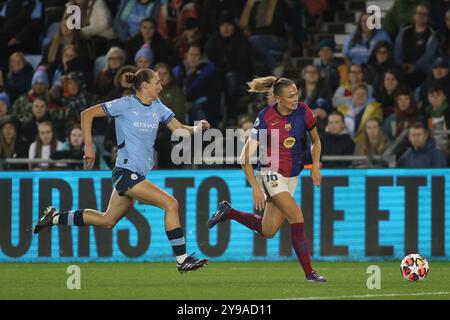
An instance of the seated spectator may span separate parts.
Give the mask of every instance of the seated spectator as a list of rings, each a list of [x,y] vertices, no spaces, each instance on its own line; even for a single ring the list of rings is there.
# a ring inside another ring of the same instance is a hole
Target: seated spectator
[[[205,51],[210,61],[216,65],[223,84],[226,108],[226,112],[228,123],[235,125],[239,111],[239,97],[245,94],[245,85],[252,72],[252,63],[250,54],[251,48],[250,42],[242,33],[236,24],[233,17],[228,14],[220,18],[219,30],[213,34],[206,44]]]
[[[436,148],[448,155],[449,146],[448,135],[447,133],[441,131],[446,131],[450,129],[450,110],[449,106],[448,101],[444,93],[443,88],[437,84],[430,87],[428,91],[428,97],[429,105],[426,110],[429,115],[428,122],[429,129],[431,130],[431,135],[434,139],[436,144]]]
[[[19,132],[20,122],[14,116],[8,115],[0,119],[0,159],[13,158],[27,158],[28,145],[26,140],[21,136]],[[15,164],[0,164],[0,168],[3,170],[22,170],[27,168],[27,165]]]
[[[317,118],[317,125],[319,133],[324,132],[327,119],[327,114],[334,110],[331,104],[331,93],[327,84],[324,78],[322,78],[319,67],[315,65],[311,64],[303,67],[300,84],[298,85],[300,93],[299,99],[304,102],[310,107]]]
[[[183,27],[186,19],[190,17],[196,17],[198,16],[196,8],[194,3],[190,0],[169,0],[164,4],[161,7],[158,20],[158,31],[164,38],[174,42],[177,38],[181,36],[183,32]]]
[[[60,140],[65,140],[64,121],[56,121],[54,122],[47,105],[47,103],[42,97],[38,97],[33,100],[32,106],[32,113],[33,117],[28,121],[23,123],[21,127],[21,133],[27,140],[29,145],[36,139],[37,131],[38,124],[44,122],[53,122],[55,128],[55,132]]]
[[[38,133],[34,142],[30,145],[28,155],[28,160],[38,159],[42,159],[49,160],[52,153],[59,150],[63,147],[63,143],[57,140],[56,136],[53,131],[53,126],[51,122],[43,122],[38,125]],[[44,169],[53,168],[54,166],[47,163],[41,163],[37,164],[30,164],[29,167],[31,169]]]
[[[365,70],[365,75],[368,83],[372,85],[374,88],[378,88],[382,84],[384,79],[384,75],[387,70],[392,70],[404,79],[404,74],[402,68],[395,63],[393,55],[393,48],[391,43],[387,41],[379,41],[374,47]]]
[[[374,159],[374,156],[382,156],[386,149],[388,145],[388,141],[383,133],[381,121],[377,118],[370,118],[365,124],[364,130],[364,134],[361,140],[356,144],[355,149],[355,155],[359,155],[368,156],[367,160],[358,161],[354,161],[354,166],[364,168],[373,168],[386,167],[385,161],[381,160]]]
[[[404,82],[403,78],[393,70],[387,70],[384,74],[384,78],[382,84],[381,82],[380,87],[376,88],[374,95],[376,101],[381,102],[381,107],[383,111],[383,119],[393,113],[395,102],[394,100],[396,91],[400,83]]]
[[[337,111],[332,111],[328,116],[328,123],[325,131],[320,137],[322,148],[322,156],[331,155],[353,155],[354,149],[355,144],[348,132],[345,126],[344,118],[343,114]],[[348,167],[350,164],[350,162],[344,161],[323,161],[324,167]]]
[[[114,88],[112,94],[113,98],[119,98],[123,96],[127,96],[134,93],[133,87],[132,84],[131,84],[126,81],[125,74],[129,72],[134,73],[138,70],[137,69],[136,67],[132,65],[126,65],[121,68],[118,71],[114,79]]]
[[[31,82],[33,75],[34,71],[32,66],[27,62],[23,53],[21,52],[15,52],[10,56],[9,61],[9,71],[6,78],[6,90],[13,101],[19,96],[27,92],[31,87]]]
[[[445,156],[441,151],[436,148],[434,140],[430,138],[428,130],[423,123],[419,122],[409,128],[408,138],[412,146],[405,153],[398,161],[398,167],[409,168],[443,168],[447,166],[447,161]]]
[[[240,16],[246,1],[245,0],[233,1],[213,0],[204,1],[200,6],[199,12],[200,28],[205,34],[210,35],[214,34],[219,28],[220,24],[221,17],[226,16],[224,15],[235,17],[233,18],[239,19]]]
[[[396,0],[390,9],[386,13],[382,21],[382,25],[385,31],[389,33],[392,37],[396,35],[403,25],[410,24],[413,18],[415,10],[417,5],[424,3],[428,4],[431,2],[427,0]]]
[[[429,24],[429,8],[425,5],[421,4],[416,6],[415,12],[412,25],[408,25],[402,28],[396,37],[395,44],[394,55],[396,63],[402,67],[406,75],[408,83],[411,88],[415,88],[423,82],[426,74],[431,65],[433,57],[426,53],[426,49],[432,42],[434,35],[434,33]]]
[[[366,122],[373,117],[377,118],[381,121],[383,118],[383,114],[379,102],[369,102],[368,97],[368,90],[366,85],[359,85],[354,88],[352,99],[348,104],[339,106],[338,109],[345,117],[345,124],[348,129],[350,134],[354,139],[357,144],[362,138]]]
[[[116,34],[121,41],[126,41],[132,36],[139,32],[141,21],[146,18],[157,20],[160,10],[161,4],[161,0],[139,0],[135,1],[121,0],[114,21],[114,30]]]
[[[335,44],[334,39],[322,39],[319,43],[318,48],[319,50],[318,55],[320,57],[314,60],[314,64],[320,68],[322,75],[325,79],[333,93],[334,93],[341,83],[347,82],[347,66],[344,59],[340,58],[334,56],[335,48]]]
[[[60,150],[55,151],[51,153],[50,158],[54,160],[62,159],[66,159],[77,160],[82,161],[84,157],[84,142],[80,125],[75,125],[70,131],[69,137],[68,141],[64,143]],[[77,170],[83,169],[83,163],[78,164],[68,164],[66,167],[70,169]],[[94,169],[99,167],[94,165]]]
[[[48,77],[44,67],[40,66],[36,71],[33,76],[31,84],[31,90],[18,98],[14,103],[12,109],[12,113],[23,123],[28,121],[32,119],[32,104],[35,99],[39,97],[43,99],[47,102],[49,109],[56,113],[62,111],[62,108],[51,100],[49,90],[48,92],[49,84]]]
[[[105,55],[108,49],[108,46],[116,36],[113,27],[113,18],[109,9],[104,0],[97,0],[93,1],[89,0],[73,0],[67,3],[67,6],[72,5],[78,5],[81,10],[81,34],[84,39],[91,39],[95,46],[96,56]]]
[[[429,54],[433,56],[437,55],[442,59],[448,63],[450,63],[450,9],[447,9],[445,16],[445,27],[436,31],[432,42],[427,48],[430,52]]]
[[[11,105],[9,96],[5,93],[4,92],[0,93],[0,121],[9,113],[9,109]]]
[[[63,55],[61,51],[69,45],[72,45],[80,59],[86,65],[84,69],[92,69],[95,56],[95,49],[91,41],[81,38],[81,33],[79,29],[69,29],[67,26],[68,15],[64,15],[59,24],[58,33],[53,37],[48,45],[44,46],[41,61],[38,65],[47,65],[47,73],[51,81],[53,81],[53,77],[57,68],[61,65]]]
[[[280,0],[257,1],[251,0],[247,0],[246,4],[241,15],[239,24],[245,34],[248,38],[256,55],[262,59],[264,72],[268,72],[277,77],[281,77],[284,71],[284,66],[278,62],[276,56],[281,54],[286,50],[288,45],[285,28],[286,6],[285,2]]]
[[[6,69],[7,58],[14,52],[19,51],[31,54],[40,54],[41,35],[44,33],[44,22],[45,18],[43,14],[45,12],[42,8],[42,0],[27,1],[19,0],[2,0],[0,4],[0,69]]]
[[[348,76],[348,81],[342,85],[338,87],[334,94],[332,98],[332,105],[336,108],[341,105],[346,104],[350,102],[352,98],[353,89],[357,86],[362,84],[367,85],[368,89],[369,101],[373,101],[373,87],[367,84],[365,78],[361,65],[352,64],[350,68]]]
[[[150,69],[154,62],[154,56],[152,51],[149,45],[148,44],[144,44],[142,48],[136,53],[135,58],[135,64],[138,70],[141,69]]]
[[[176,38],[174,42],[178,55],[179,61],[183,61],[186,53],[189,48],[190,44],[196,43],[204,47],[205,43],[206,43],[207,39],[202,32],[199,27],[199,23],[197,18],[190,17],[185,20],[183,28],[183,34]]]
[[[449,101],[450,99],[450,69],[448,64],[441,58],[437,58],[433,64],[431,70],[428,77],[421,85],[418,89],[418,93],[419,107],[421,107],[428,104],[428,90],[432,85],[436,83],[442,87],[446,96]]]
[[[104,69],[99,73],[94,82],[94,86],[93,91],[98,97],[98,101],[108,101],[113,99],[114,82],[114,78],[121,67],[125,64],[126,60],[126,56],[125,51],[118,47],[113,47],[108,50],[106,57],[106,65]]]
[[[239,134],[239,140],[243,147],[244,146],[250,136],[250,134],[254,124],[254,117],[249,115],[242,116],[238,123],[238,128],[240,129]]]
[[[343,54],[351,63],[356,64],[367,64],[372,51],[376,44],[381,41],[385,41],[390,42],[390,37],[384,30],[380,29],[370,29],[367,24],[370,15],[363,11],[360,15],[357,26],[356,30],[352,32],[347,40],[344,44],[343,49]]]
[[[174,68],[174,75],[180,85],[182,85],[185,92],[188,104],[189,125],[193,125],[196,120],[207,119],[213,127],[217,127],[221,118],[220,102],[221,96],[221,88],[217,85],[220,81],[215,64],[204,59],[202,49],[198,44],[191,45],[187,54],[185,63],[181,64]]]
[[[67,108],[66,119],[66,128],[74,126],[76,123],[80,123],[81,119],[81,112],[94,104],[94,100],[92,96],[85,88],[85,83],[83,74],[79,72],[72,72],[67,75],[67,94],[62,100],[64,107]],[[99,131],[102,131],[106,122],[104,118],[95,118],[93,124],[92,131],[93,135],[97,135]]]
[[[150,18],[147,18],[141,21],[139,33],[137,33],[124,43],[126,51],[128,54],[128,63],[133,64],[135,55],[142,47],[145,43],[149,45],[154,55],[154,64],[161,62],[169,63],[173,68],[178,62],[178,58],[173,44],[162,37],[160,33],[156,29],[156,22]]]
[[[184,92],[178,84],[176,83],[174,75],[169,65],[162,63],[160,63],[154,66],[154,71],[157,72],[160,78],[163,89],[159,95],[161,101],[169,108],[174,112],[176,118],[182,123],[186,123],[187,118],[186,107],[186,96]]]
[[[401,86],[397,91],[395,95],[395,103],[394,112],[385,119],[384,124],[384,132],[386,136],[390,142],[394,142],[404,129],[407,129],[415,123],[421,121],[420,115],[417,111],[414,98],[413,93],[409,88],[405,86]],[[404,149],[398,154],[401,154],[406,150]]]

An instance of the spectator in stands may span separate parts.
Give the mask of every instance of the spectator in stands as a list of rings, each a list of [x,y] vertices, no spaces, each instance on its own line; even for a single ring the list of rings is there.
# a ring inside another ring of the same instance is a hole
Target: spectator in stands
[[[120,98],[120,97],[129,95],[134,93],[134,91],[131,84],[127,83],[124,75],[128,72],[136,73],[137,69],[135,66],[131,65],[126,65],[121,68],[118,71],[114,79],[114,87],[112,95],[116,98]]]
[[[442,59],[448,63],[450,63],[450,9],[446,11],[445,18],[445,27],[436,31],[434,39],[433,40],[437,43],[432,43],[427,49],[433,50],[434,47],[436,47],[437,53]]]
[[[359,155],[368,156],[367,160],[362,160],[354,161],[353,165],[357,167],[370,168],[383,167],[387,166],[386,165],[385,161],[376,159],[374,159],[374,156],[380,156],[384,153],[388,146],[388,141],[385,136],[382,129],[382,125],[381,121],[377,118],[369,118],[365,124],[364,130],[364,134],[359,142],[355,146],[355,155]]]
[[[11,105],[10,99],[8,95],[5,92],[1,92],[0,95],[0,121],[9,113],[9,109]]]
[[[135,59],[135,64],[138,69],[150,69],[154,62],[154,57],[153,52],[148,44],[144,44],[140,50],[136,52]]]
[[[404,74],[402,68],[395,63],[393,55],[393,48],[391,43],[387,41],[379,41],[374,47],[365,70],[365,75],[368,83],[372,85],[375,88],[379,88],[382,84],[384,80],[384,75],[387,70],[393,70],[395,74],[400,76],[404,79]]]
[[[139,32],[141,21],[146,18],[150,18],[157,21],[161,5],[161,0],[139,0],[135,1],[121,0],[114,21],[114,30],[116,34],[121,41],[126,41],[132,36]]]
[[[318,55],[320,57],[314,60],[314,64],[320,67],[322,75],[326,80],[332,92],[335,92],[341,83],[345,83],[347,80],[347,66],[344,59],[340,58],[334,56],[335,48],[335,44],[334,39],[322,39],[319,43],[318,48],[319,50]]]
[[[321,133],[322,156],[331,155],[353,155],[354,149],[355,144],[348,132],[345,126],[344,118],[343,114],[337,111],[332,111],[328,116],[328,121],[325,133]],[[324,167],[348,167],[351,163],[347,161],[324,161]]]
[[[425,75],[431,65],[434,56],[425,50],[432,42],[434,37],[434,33],[429,24],[429,7],[423,4],[416,6],[416,7],[413,19],[413,24],[403,27],[398,34],[395,41],[394,56],[396,63],[402,67],[406,75],[409,86],[415,88],[425,79]]]
[[[380,102],[383,113],[383,118],[388,117],[393,112],[395,103],[395,94],[398,87],[399,87],[400,83],[404,83],[404,80],[398,72],[394,69],[392,70],[388,69],[384,74],[384,79],[380,86],[381,87],[376,88],[374,95],[376,101]]]
[[[253,49],[258,57],[262,58],[264,65],[263,69],[269,69],[264,71],[272,74],[277,77],[281,77],[284,71],[284,66],[277,61],[277,56],[281,56],[287,48],[288,44],[286,36],[285,24],[286,10],[286,5],[284,1],[280,0],[271,0],[263,1],[247,0],[246,4],[241,15],[239,24],[246,36],[248,37]]]
[[[207,40],[207,39],[202,32],[199,27],[199,23],[197,18],[189,17],[185,19],[183,29],[183,33],[178,37],[174,40],[175,46],[177,50],[179,60],[183,61],[186,53],[189,48],[190,44],[195,43],[200,44],[203,48]]]
[[[211,36],[206,45],[205,50],[208,57],[217,67],[222,81],[224,90],[228,124],[235,125],[237,121],[238,111],[239,97],[245,94],[245,85],[250,76],[252,71],[251,50],[251,46],[249,41],[242,33],[236,24],[232,15],[225,15],[220,18],[219,30]]]
[[[394,112],[385,119],[384,124],[384,132],[387,138],[392,142],[397,138],[404,129],[407,129],[415,123],[421,121],[420,116],[417,111],[414,98],[413,93],[407,86],[403,85],[397,91],[395,95],[395,103]]]
[[[428,0],[395,0],[392,6],[383,18],[382,23],[383,29],[390,34],[393,39],[403,25],[411,23],[417,5],[424,3],[424,4],[428,4],[431,2]]]
[[[86,86],[83,73],[77,72],[72,72],[67,75],[67,95],[63,97],[62,101],[65,108],[67,108],[66,127],[71,127],[77,123],[80,123],[81,119],[81,112],[94,104],[94,100],[91,94],[86,90]],[[98,125],[101,123],[105,125],[106,123],[103,118],[99,118],[94,121],[93,129],[94,135],[98,134],[99,129]]]
[[[246,0],[231,1],[221,0],[209,0],[203,2],[200,7],[199,12],[200,28],[202,32],[208,35],[212,35],[219,29],[221,22],[221,17],[226,16],[231,16],[237,19],[240,17],[242,11],[245,4]]]
[[[66,5],[78,5],[81,10],[81,34],[84,39],[91,39],[95,46],[96,55],[99,56],[107,53],[109,43],[110,45],[116,37],[113,27],[113,18],[109,9],[104,0],[72,0]]]
[[[431,129],[431,135],[434,139],[436,144],[436,148],[442,151],[448,156],[449,152],[448,153],[449,148],[448,133],[441,131],[446,131],[450,129],[450,110],[448,100],[445,95],[443,89],[439,84],[436,84],[431,86],[428,90],[428,97],[429,105],[426,110],[429,115],[428,124],[429,129]]]
[[[27,158],[28,146],[27,142],[20,134],[19,127],[20,129],[20,123],[16,117],[9,115],[0,119],[0,159],[13,158]],[[28,167],[25,165],[13,164],[1,164],[0,162],[0,167],[2,170],[11,169],[18,170],[25,169]]]
[[[9,95],[13,101],[19,96],[23,94],[29,90],[31,86],[31,82],[33,75],[34,71],[32,66],[27,62],[23,53],[21,52],[15,52],[10,56],[9,61],[9,71],[6,78],[6,84],[5,88]]]
[[[449,101],[450,99],[450,69],[448,64],[440,57],[435,60],[432,66],[431,72],[426,80],[422,84],[418,89],[418,93],[419,107],[421,107],[428,104],[427,97],[429,87],[436,83],[442,87],[446,96]]]
[[[95,57],[95,48],[90,40],[82,39],[80,29],[69,29],[67,26],[68,15],[64,15],[59,24],[58,33],[53,37],[48,45],[44,46],[41,61],[38,65],[48,65],[47,72],[52,82],[53,80],[53,76],[56,70],[61,63],[62,56],[62,50],[69,45],[73,45],[77,54],[83,62],[83,64],[87,64],[86,68],[92,68]]]
[[[17,98],[15,102],[13,103],[12,112],[22,123],[28,121],[32,119],[32,104],[35,99],[39,97],[47,101],[50,110],[55,109],[54,113],[63,112],[59,105],[51,101],[50,94],[48,90],[49,86],[48,76],[45,70],[45,67],[41,66],[36,71],[33,76],[31,84],[32,84],[31,90]]]
[[[53,126],[51,122],[43,122],[38,124],[38,133],[34,142],[30,145],[28,155],[28,159],[50,159],[50,155],[54,152],[61,149],[63,147],[63,143],[57,140],[56,136],[53,131]],[[41,163],[36,165],[30,164],[29,167],[31,169],[44,169],[53,168],[47,163]]]
[[[133,64],[135,55],[144,44],[148,44],[153,52],[154,56],[154,63],[164,62],[174,66],[178,63],[177,55],[173,44],[162,37],[160,33],[156,29],[156,22],[150,18],[146,18],[141,21],[139,33],[137,33],[124,43],[125,48],[129,56],[128,63]]]
[[[366,84],[368,89],[369,101],[373,101],[373,87],[370,85],[368,85],[366,83],[365,77],[361,65],[353,64],[350,67],[348,77],[348,81],[339,87],[334,93],[332,100],[332,105],[336,108],[341,105],[346,104],[350,102],[352,98],[353,88],[359,85]]]
[[[94,82],[93,92],[97,95],[97,99],[100,101],[108,101],[113,99],[114,82],[114,78],[121,67],[125,64],[126,60],[126,54],[124,50],[117,46],[109,49],[106,58],[106,65],[104,69],[99,73]]]
[[[198,15],[195,5],[192,0],[168,0],[167,3],[163,4],[160,11],[158,21],[158,30],[163,37],[169,40],[174,41],[183,34],[183,30],[184,24],[186,19],[190,17],[197,17]]]
[[[57,150],[51,153],[50,158],[55,160],[62,159],[66,159],[77,160],[82,161],[84,156],[84,142],[80,125],[76,124],[70,131],[69,137],[68,141],[63,144],[60,150]],[[77,170],[83,169],[83,163],[78,164],[68,164],[66,167],[70,169],[79,169]]]
[[[445,30],[446,26],[446,18],[449,17],[450,19],[450,1],[448,0],[434,0],[432,1],[431,10],[431,19],[433,28],[437,30]]]
[[[64,121],[59,121],[55,122],[51,116],[48,109],[47,102],[43,98],[37,97],[32,104],[32,119],[23,123],[21,127],[21,133],[30,145],[36,138],[38,124],[44,122],[54,122],[54,124],[56,133],[59,139],[64,140],[65,136],[64,127]]]
[[[187,97],[189,118],[189,124],[193,125],[194,121],[200,120],[205,118],[213,127],[217,127],[221,118],[220,102],[221,96],[221,88],[217,85],[221,82],[215,64],[204,59],[202,48],[196,44],[190,45],[186,58],[185,63],[174,68],[174,74],[178,83],[182,85]]]
[[[321,75],[319,67],[315,65],[311,64],[304,67],[301,74],[301,79],[298,86],[300,93],[299,99],[304,102],[310,107],[317,118],[317,125],[319,134],[325,130],[327,116],[333,109],[331,102],[331,93],[327,83]]]
[[[45,11],[43,9],[42,0],[27,1],[19,0],[8,0],[0,2],[0,69],[6,69],[7,58],[14,52],[20,51],[31,54],[39,54],[41,48],[40,44],[41,36],[44,31],[44,15]]]
[[[243,147],[247,141],[249,137],[254,124],[254,117],[250,115],[244,115],[239,119],[238,126],[239,130],[240,128],[239,135],[239,139],[240,143],[241,143]]]
[[[430,138],[428,130],[424,124],[419,121],[409,128],[408,138],[412,146],[405,153],[399,160],[398,167],[409,168],[442,168],[447,166],[447,161],[445,156],[441,151],[436,148],[434,140]]]
[[[174,112],[176,118],[183,123],[186,123],[187,118],[186,107],[186,96],[184,92],[178,84],[176,83],[174,75],[169,65],[164,63],[160,63],[155,65],[154,69],[158,74],[160,78],[163,89],[159,96],[161,101],[167,106]]]
[[[368,99],[368,89],[366,85],[359,85],[354,88],[352,95],[352,100],[346,104],[338,107],[338,111],[344,114],[346,127],[348,128],[350,134],[354,139],[357,144],[362,138],[366,122],[373,117],[377,118],[381,121],[383,118],[383,113],[379,102],[370,102]]]
[[[347,40],[344,44],[343,49],[343,55],[347,58],[354,64],[367,64],[372,51],[376,44],[381,41],[385,41],[390,42],[390,37],[384,30],[380,29],[370,29],[367,24],[369,16],[364,10],[360,16],[358,22],[356,30],[352,32]]]

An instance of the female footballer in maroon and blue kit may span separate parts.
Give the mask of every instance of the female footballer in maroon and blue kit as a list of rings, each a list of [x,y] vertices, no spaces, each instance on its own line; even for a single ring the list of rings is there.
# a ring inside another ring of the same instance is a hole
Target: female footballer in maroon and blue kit
[[[258,210],[264,209],[263,217],[253,213],[245,213],[232,208],[228,202],[222,201],[217,212],[207,221],[210,229],[219,222],[231,219],[240,223],[266,237],[273,237],[286,219],[290,225],[292,246],[305,273],[306,279],[313,282],[325,282],[326,278],[317,274],[311,266],[308,244],[305,233],[303,213],[293,197],[298,181],[298,176],[303,168],[301,159],[302,149],[308,132],[312,143],[312,164],[311,175],[314,186],[320,186],[321,180],[319,165],[321,146],[316,127],[316,118],[309,107],[304,103],[298,102],[298,91],[294,81],[285,78],[264,77],[254,79],[249,84],[250,92],[264,92],[272,95],[277,103],[262,110],[255,121],[250,137],[244,147],[242,155],[243,169],[253,191],[254,206]],[[259,148],[264,157],[259,159],[255,177],[253,167],[250,161],[251,157]]]

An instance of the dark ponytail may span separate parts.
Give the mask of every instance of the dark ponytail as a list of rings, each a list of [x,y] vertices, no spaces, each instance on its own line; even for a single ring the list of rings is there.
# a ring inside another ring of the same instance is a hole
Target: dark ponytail
[[[153,77],[154,77],[155,73],[156,72],[150,69],[142,69],[137,71],[135,74],[128,72],[124,74],[126,82],[133,85],[133,86],[136,91],[139,90],[143,82],[150,82]]]

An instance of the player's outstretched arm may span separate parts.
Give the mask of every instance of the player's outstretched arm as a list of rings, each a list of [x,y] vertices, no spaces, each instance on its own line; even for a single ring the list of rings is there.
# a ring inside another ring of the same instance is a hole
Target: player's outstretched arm
[[[91,169],[95,162],[95,155],[92,137],[92,123],[94,118],[107,116],[106,115],[101,105],[96,105],[81,112],[81,128],[84,141],[85,145],[84,150],[85,155],[84,156],[86,167],[87,169]]]
[[[317,129],[315,126],[309,133],[312,143],[312,159],[313,163],[312,164],[311,175],[314,187],[315,186],[320,186],[322,178],[320,172],[320,161],[321,147],[321,143],[320,138],[317,131]]]
[[[204,120],[200,120],[197,125],[193,126],[190,126],[184,125],[177,120],[176,118],[172,118],[167,124],[167,127],[172,131],[174,135],[183,137],[185,136],[189,136],[197,132],[210,128],[210,125],[208,121]]]

